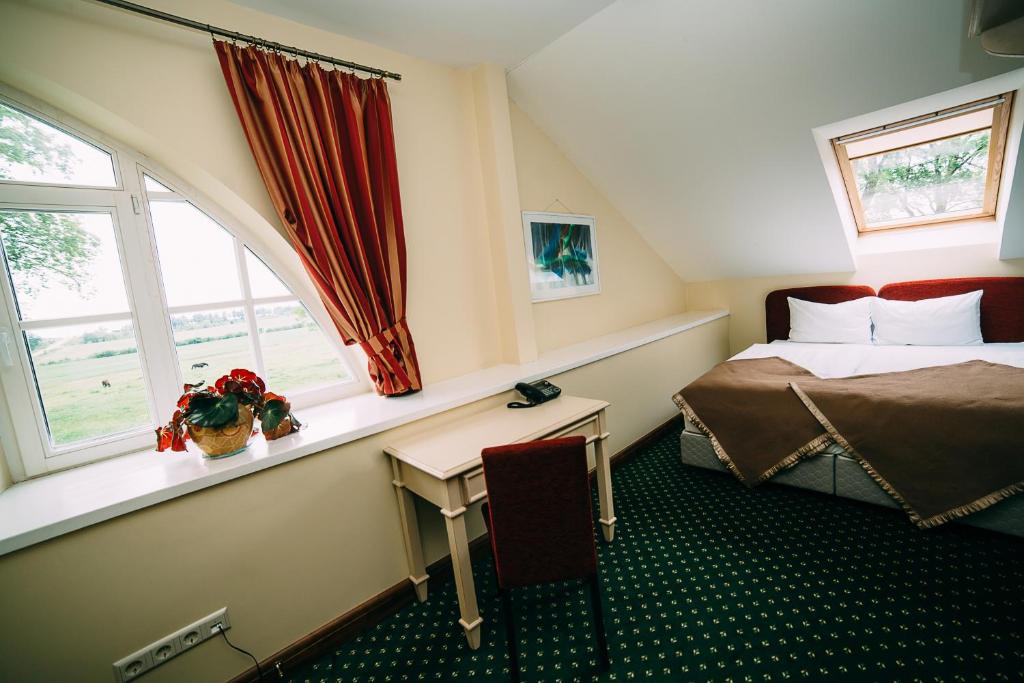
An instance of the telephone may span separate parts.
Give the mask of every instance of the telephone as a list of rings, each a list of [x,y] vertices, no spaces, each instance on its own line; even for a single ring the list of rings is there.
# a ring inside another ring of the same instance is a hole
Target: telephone
[[[541,380],[533,383],[516,383],[515,388],[521,395],[525,397],[526,402],[511,402],[507,404],[507,408],[529,408],[556,398],[560,395],[561,389],[545,380]]]

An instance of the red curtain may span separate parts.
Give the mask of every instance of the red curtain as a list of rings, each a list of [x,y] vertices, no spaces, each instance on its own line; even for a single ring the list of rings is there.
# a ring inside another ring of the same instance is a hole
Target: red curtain
[[[214,41],[214,46],[235,108],[273,203],[283,225],[346,344],[359,343],[369,358],[369,371],[378,393],[391,396],[419,390],[421,385],[414,344],[405,319],[406,289],[406,253],[389,95],[384,79],[365,79],[310,63],[304,64],[261,49]]]

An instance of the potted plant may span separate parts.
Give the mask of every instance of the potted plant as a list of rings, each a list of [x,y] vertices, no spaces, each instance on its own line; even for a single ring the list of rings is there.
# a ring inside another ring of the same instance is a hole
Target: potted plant
[[[260,419],[260,429],[267,440],[274,440],[298,430],[302,424],[291,414],[289,402],[282,396],[266,391],[264,381],[253,372],[245,369],[236,369],[218,379],[213,386],[204,386],[204,382],[184,385],[185,393],[178,399],[176,411],[168,425],[156,429],[157,451],[186,451],[186,440],[191,438],[208,457],[213,458],[231,455],[244,449],[254,432],[253,427],[254,419]]]

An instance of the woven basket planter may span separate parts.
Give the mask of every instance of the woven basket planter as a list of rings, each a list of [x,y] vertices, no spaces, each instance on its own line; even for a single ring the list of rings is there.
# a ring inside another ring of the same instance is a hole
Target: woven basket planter
[[[191,438],[207,457],[214,458],[229,455],[243,450],[246,446],[252,433],[254,419],[252,411],[247,405],[238,405],[238,417],[234,423],[217,428],[199,427],[191,425],[187,426],[188,432]]]

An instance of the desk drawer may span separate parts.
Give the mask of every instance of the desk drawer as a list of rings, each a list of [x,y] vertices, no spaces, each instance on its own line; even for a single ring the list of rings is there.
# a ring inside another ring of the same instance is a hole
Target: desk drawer
[[[584,436],[588,443],[600,437],[599,425],[597,415],[553,433],[544,437],[545,439],[562,438],[576,436]]]
[[[463,496],[466,505],[473,503],[486,497],[486,490],[484,476],[482,468],[478,468],[465,474],[461,475],[461,481]]]

